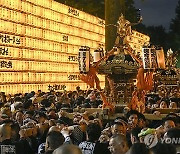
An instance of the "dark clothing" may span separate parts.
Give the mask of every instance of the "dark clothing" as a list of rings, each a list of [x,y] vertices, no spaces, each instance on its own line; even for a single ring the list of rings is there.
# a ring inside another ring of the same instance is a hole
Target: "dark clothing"
[[[14,143],[9,139],[5,140],[0,143],[0,154],[23,154],[23,152],[21,148],[23,148],[21,146],[15,143]]]
[[[29,144],[27,140],[25,139],[19,139],[21,140],[16,143],[16,144],[21,146],[20,150],[23,151],[24,154],[34,154],[34,153]]]
[[[91,101],[89,102],[91,106],[91,108],[98,108],[99,105],[103,103],[102,102],[98,100],[94,100],[96,101]]]
[[[83,104],[80,106],[86,108],[91,108],[90,101],[89,99],[85,99]]]
[[[95,154],[110,154],[110,152],[108,148],[108,144],[106,143],[101,143],[97,142],[95,146],[94,153]]]
[[[82,150],[82,154],[110,154],[110,152],[107,147],[108,147],[108,144],[96,142],[92,142],[84,141],[85,142],[81,142],[79,145],[80,149]]]
[[[78,145],[82,142],[86,140],[86,134],[83,132],[81,130],[79,126],[75,126],[77,127],[74,127],[74,129],[72,133],[71,137],[73,144]]]
[[[75,108],[78,106],[81,106],[83,103],[85,99],[83,96],[79,96],[78,98],[71,103],[74,109]]]
[[[102,101],[98,100],[90,101],[90,99],[87,99],[85,100],[83,105],[85,105],[82,107],[89,108],[98,108],[99,105],[102,104]]]
[[[29,137],[30,140],[29,144],[34,153],[37,153],[38,151],[37,152],[38,148],[38,143],[37,139],[33,136]]]

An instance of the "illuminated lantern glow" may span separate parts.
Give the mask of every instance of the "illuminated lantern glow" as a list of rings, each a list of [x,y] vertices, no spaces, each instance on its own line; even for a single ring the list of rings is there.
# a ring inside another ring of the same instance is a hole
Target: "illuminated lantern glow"
[[[7,93],[27,92],[40,89],[47,92],[49,84],[55,84],[61,86],[62,88],[64,83],[66,86],[66,90],[74,90],[78,85],[83,89],[87,88],[86,84],[79,80],[78,76],[79,72],[78,65],[78,59],[77,61],[79,47],[82,45],[90,46],[93,51],[98,47],[99,42],[103,44],[105,43],[104,34],[105,36],[104,25],[99,24],[100,19],[81,11],[59,3],[52,0],[36,1],[38,0],[28,0],[24,1],[18,0],[0,0],[0,38],[0,50],[4,51],[0,55],[3,66],[0,68],[2,77],[0,80],[0,91],[3,91]],[[88,71],[90,57],[89,59],[90,52],[85,54],[87,62],[84,70]],[[76,57],[71,61],[68,60],[69,56]],[[100,75],[101,82],[104,83],[104,77]],[[72,80],[67,80],[70,75]],[[12,62],[12,67],[8,64]],[[4,53],[7,49],[7,54]]]
[[[103,48],[100,48],[94,51],[94,62],[96,62],[100,60],[104,55]]]
[[[144,47],[146,48],[142,48],[142,53],[143,57],[142,55],[143,64],[143,68],[146,69],[153,69],[157,67],[156,53],[156,49],[153,47]]]
[[[165,60],[163,48],[159,49],[161,50],[156,50],[157,60],[158,68],[165,69]]]
[[[90,63],[90,48],[87,46],[81,46],[79,50],[79,55],[78,59],[79,65],[79,69],[80,73],[87,73],[89,71]]]

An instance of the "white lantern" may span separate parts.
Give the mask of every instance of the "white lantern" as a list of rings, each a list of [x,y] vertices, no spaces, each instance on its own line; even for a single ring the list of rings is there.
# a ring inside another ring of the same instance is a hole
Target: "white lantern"
[[[103,48],[98,48],[98,49],[94,51],[94,62],[98,62],[104,55]]]
[[[87,73],[89,71],[90,59],[90,48],[86,46],[81,46],[79,50],[79,69],[80,73]]]
[[[142,55],[143,63],[143,68],[146,69],[153,69],[157,67],[156,54],[156,49],[153,47],[148,47],[150,48],[146,47],[148,48],[142,48],[142,53],[143,57]]]

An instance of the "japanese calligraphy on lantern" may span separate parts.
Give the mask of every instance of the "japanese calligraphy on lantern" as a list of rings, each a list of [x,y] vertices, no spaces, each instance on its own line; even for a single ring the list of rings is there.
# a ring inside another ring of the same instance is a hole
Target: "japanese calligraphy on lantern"
[[[48,90],[51,90],[49,91],[54,90],[65,90],[66,89],[66,85],[60,85],[54,84],[56,85],[48,85]]]
[[[75,61],[73,62],[78,61],[78,57],[76,56],[68,56],[68,61]]]
[[[0,47],[0,55],[8,55],[8,48],[6,47]]]
[[[156,68],[156,50],[153,48],[144,48],[142,49],[143,59],[143,65],[144,69],[151,69]]]
[[[9,44],[7,43],[12,44],[20,44],[20,37],[16,36],[14,36],[6,34],[0,34],[0,43],[4,43]]]
[[[79,12],[75,9],[69,7],[68,9],[68,13],[76,16],[79,16]]]
[[[104,20],[100,20],[99,19],[98,24],[103,25],[105,25]]]
[[[63,35],[63,41],[68,41],[68,36],[67,35]]]
[[[72,74],[68,76],[68,80],[80,80],[80,79],[79,75],[72,75]]]
[[[1,61],[0,62],[0,68],[12,68],[12,62],[11,61],[7,61],[3,60]]]

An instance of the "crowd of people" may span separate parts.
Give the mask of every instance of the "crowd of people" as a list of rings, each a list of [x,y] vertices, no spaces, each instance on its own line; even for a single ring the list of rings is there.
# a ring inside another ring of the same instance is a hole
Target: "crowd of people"
[[[76,108],[100,108],[102,105],[102,101],[99,94],[96,90],[83,91],[78,86],[75,91],[67,92],[68,91],[60,92],[51,91],[49,92],[43,92],[40,90],[24,94],[19,93],[14,95],[8,95],[2,92],[0,94],[0,153],[3,154],[127,154],[173,154],[180,153],[180,116],[176,113],[169,113],[161,120],[147,120],[144,115],[135,110],[131,110],[127,107],[124,107],[124,115],[111,120],[103,119],[98,113],[92,114],[86,111],[82,113],[76,112],[73,110]],[[179,97],[174,97],[168,98],[161,95],[146,95],[146,113],[157,113],[156,108],[170,108],[175,109],[179,108]],[[67,112],[71,112],[72,119]]]

